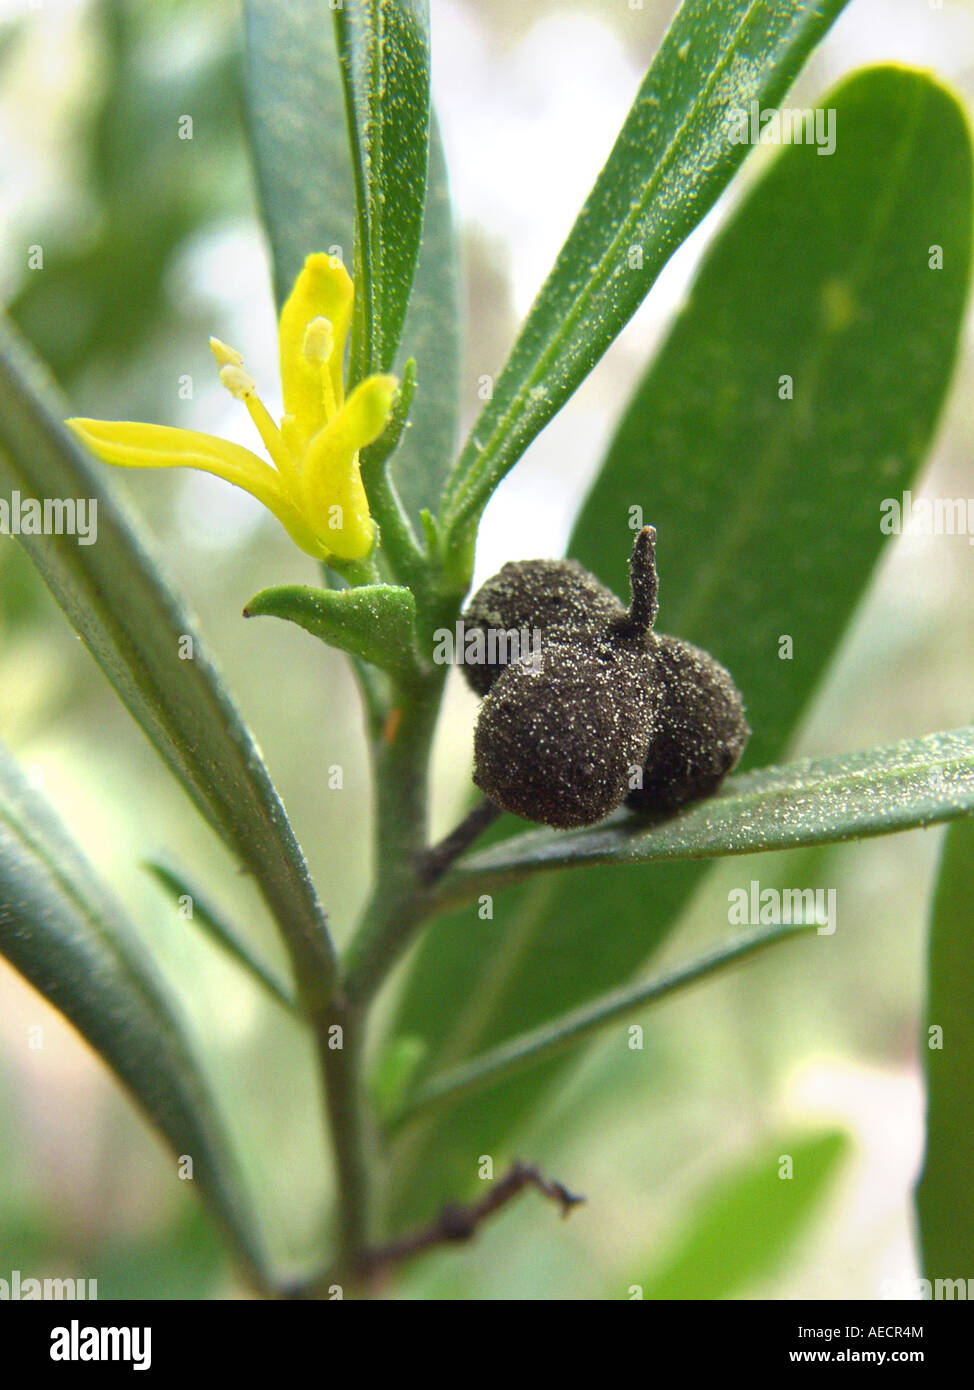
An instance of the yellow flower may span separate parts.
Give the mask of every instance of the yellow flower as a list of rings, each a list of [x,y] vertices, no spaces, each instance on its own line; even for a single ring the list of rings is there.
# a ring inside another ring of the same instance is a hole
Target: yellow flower
[[[277,517],[297,545],[317,559],[360,560],[369,554],[376,535],[359,469],[359,451],[379,437],[388,422],[398,386],[396,378],[384,374],[366,378],[344,399],[343,360],[355,289],[344,267],[325,254],[310,254],[281,313],[279,328],[280,367],[285,411],[279,429],[257,395],[255,383],[245,371],[240,354],[215,338],[209,340],[225,387],[247,407],[274,466],[242,446],[196,431],[147,424],[74,419],[66,422],[95,455],[108,464],[138,468],[191,467],[217,475],[252,494]]]

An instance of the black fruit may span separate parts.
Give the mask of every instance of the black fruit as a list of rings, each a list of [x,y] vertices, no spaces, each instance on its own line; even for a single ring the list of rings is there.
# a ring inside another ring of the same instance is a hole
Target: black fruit
[[[646,813],[665,813],[714,792],[739,761],[750,731],[744,717],[742,699],[727,670],[701,649],[672,637],[662,635],[652,638],[655,650],[654,679],[661,704],[654,733],[645,756],[641,786],[630,791],[625,801],[631,808]]]
[[[540,632],[540,651],[510,665],[464,666],[470,684],[484,696],[475,735],[475,782],[498,808],[558,828],[593,824],[623,802],[643,814],[664,815],[715,791],[740,758],[749,734],[740,695],[726,669],[704,651],[678,639],[652,632],[658,607],[654,528],[646,526],[637,536],[630,563],[632,595],[629,609],[574,561],[536,561],[508,564],[479,590],[464,616],[465,627]]]
[[[602,819],[625,798],[633,777],[639,773],[652,733],[654,716],[652,662],[644,652],[617,652],[607,645],[587,648],[579,642],[546,645],[538,660],[519,661],[501,673],[484,699],[475,733],[475,782],[497,806],[514,814],[560,828],[586,825]]]
[[[609,623],[624,618],[626,610],[615,595],[577,562],[568,560],[535,560],[508,563],[481,587],[471,600],[462,616],[465,633],[479,629],[486,635],[514,632],[541,632],[545,641],[581,640],[587,637],[605,636]],[[464,675],[477,694],[484,695],[506,667],[506,663],[486,662],[481,665],[465,663],[463,667]]]

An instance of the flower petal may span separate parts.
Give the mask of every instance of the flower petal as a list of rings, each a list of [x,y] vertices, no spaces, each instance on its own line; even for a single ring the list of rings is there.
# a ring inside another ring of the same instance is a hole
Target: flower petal
[[[388,421],[399,384],[394,376],[373,376],[361,382],[335,417],[315,435],[308,447],[304,467],[305,510],[322,540],[332,553],[348,559],[363,558],[373,547],[375,529],[370,514],[367,496],[361,480],[358,457],[358,451],[378,438]]]
[[[377,375],[366,378],[358,385],[338,413],[310,442],[307,455],[306,468],[309,473],[316,471],[316,461],[331,453],[348,457],[377,439],[388,422],[399,386],[398,378],[390,375]]]
[[[103,462],[117,466],[136,468],[189,467],[215,475],[248,492],[273,513],[300,547],[317,558],[323,557],[323,549],[282,485],[281,479],[275,470],[246,448],[203,433],[177,428],[132,422],[111,422],[76,418],[65,421],[78,438]]]
[[[281,312],[279,328],[280,365],[285,415],[294,417],[296,433],[304,445],[326,422],[320,363],[308,361],[304,353],[304,338],[309,324],[317,317],[325,317],[333,328],[333,347],[328,366],[336,404],[341,405],[343,398],[343,357],[351,318],[354,290],[352,281],[341,262],[323,252],[309,255]]]

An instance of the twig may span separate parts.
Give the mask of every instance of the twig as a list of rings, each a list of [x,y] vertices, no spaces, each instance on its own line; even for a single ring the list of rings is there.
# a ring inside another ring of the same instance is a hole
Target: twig
[[[572,1193],[560,1182],[545,1178],[537,1166],[515,1162],[507,1173],[495,1183],[482,1198],[471,1204],[451,1203],[444,1207],[434,1221],[428,1226],[401,1236],[387,1244],[365,1252],[359,1263],[359,1272],[365,1276],[371,1276],[384,1269],[415,1257],[437,1246],[466,1242],[473,1238],[479,1226],[529,1186],[536,1188],[542,1195],[559,1204],[563,1217],[586,1198]]]
[[[488,798],[482,798],[465,818],[442,840],[419,855],[417,859],[417,874],[423,886],[430,886],[441,877],[457,857],[465,851],[502,813]]]

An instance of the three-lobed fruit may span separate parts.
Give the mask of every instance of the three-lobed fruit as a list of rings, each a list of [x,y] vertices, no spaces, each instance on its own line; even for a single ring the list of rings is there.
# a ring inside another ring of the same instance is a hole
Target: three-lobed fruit
[[[741,697],[728,671],[707,653],[685,641],[653,632],[658,604],[654,529],[646,526],[636,537],[630,564],[632,598],[628,609],[575,561],[529,561],[508,564],[476,593],[463,617],[466,627],[533,630],[541,633],[541,652],[509,665],[464,666],[466,678],[483,699],[475,735],[475,782],[498,807],[523,817],[560,828],[593,824],[623,802],[643,814],[666,815],[695,799],[712,794],[740,758],[749,734]]]

